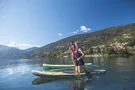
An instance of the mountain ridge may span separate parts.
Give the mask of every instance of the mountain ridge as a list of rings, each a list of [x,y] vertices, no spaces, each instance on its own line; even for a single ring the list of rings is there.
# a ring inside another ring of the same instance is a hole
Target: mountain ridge
[[[22,56],[24,54],[32,51],[36,49],[38,48],[34,47],[24,50],[19,49],[14,47],[10,47],[5,45],[0,45],[0,58],[18,58]]]
[[[114,39],[117,39],[119,43],[122,36],[123,38],[123,34],[132,34],[130,35],[134,38],[131,39],[134,39],[135,33],[135,23],[131,23],[131,24],[122,25],[118,26],[114,26],[109,28],[105,28],[105,29],[89,33],[79,34],[72,36],[67,37],[60,40],[46,45],[38,49],[33,51],[34,52],[27,53],[26,57],[44,57],[49,55],[56,56],[60,55],[69,51],[67,51],[68,49],[68,45],[70,41],[76,41],[80,42],[81,46],[86,50],[92,47],[92,46],[103,45],[110,45],[111,42],[114,42]]]

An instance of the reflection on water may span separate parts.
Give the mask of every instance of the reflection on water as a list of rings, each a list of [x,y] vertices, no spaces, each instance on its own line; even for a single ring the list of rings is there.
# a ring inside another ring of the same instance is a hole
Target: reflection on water
[[[71,79],[70,80],[68,88],[69,86],[69,90],[85,90],[85,85],[86,81],[85,80],[81,80]],[[32,82],[33,85],[45,84],[48,83],[58,80],[59,79],[56,79],[52,78],[54,79],[48,78],[39,77],[39,78],[34,79]],[[65,78],[65,80],[66,80],[66,79]]]
[[[0,76],[4,76],[15,75],[25,74],[26,72],[31,71],[33,66],[29,64],[31,60],[27,59],[18,59],[16,60],[9,60],[5,61],[7,62],[5,65],[5,62],[3,66],[2,64],[0,67]],[[37,65],[39,68],[39,64],[36,64],[35,64],[35,67]],[[1,62],[2,63],[3,63],[2,59]]]
[[[52,64],[73,64],[71,60],[69,59],[71,58],[64,58],[58,57],[60,58],[49,58],[41,59],[45,62],[43,63]]]
[[[51,78],[40,77],[35,79],[32,81],[33,86],[34,85],[43,84],[48,83],[59,79]]]
[[[30,90],[67,90],[135,90],[135,76],[134,78],[135,72],[135,57],[88,57],[90,58],[86,58],[83,60],[87,63],[92,63],[93,65],[97,65],[102,68],[105,69],[106,69],[107,73],[104,75],[100,75],[95,79],[89,82],[83,81],[85,80],[67,79],[51,79],[39,78],[33,75],[32,76],[31,70],[43,70],[42,64],[44,63],[53,64],[72,64],[72,61],[68,58],[55,58],[35,59],[0,59],[0,90],[23,90],[27,89],[26,90],[32,89]],[[36,87],[32,86],[34,85],[38,86]]]
[[[15,66],[17,67],[11,66],[7,66],[8,68],[2,70],[1,73],[4,72],[5,72],[9,75],[16,74],[23,74],[31,69],[30,68],[28,65],[24,65],[22,66]]]
[[[69,90],[85,90],[85,81],[83,80],[72,80],[72,81],[69,85]]]

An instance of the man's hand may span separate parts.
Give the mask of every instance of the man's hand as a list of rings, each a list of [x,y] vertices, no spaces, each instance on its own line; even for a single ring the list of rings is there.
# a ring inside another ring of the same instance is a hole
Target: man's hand
[[[77,58],[78,62],[80,59],[81,58]]]

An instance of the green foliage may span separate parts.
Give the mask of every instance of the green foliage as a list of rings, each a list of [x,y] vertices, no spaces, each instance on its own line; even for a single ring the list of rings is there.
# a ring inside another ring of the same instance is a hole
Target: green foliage
[[[91,47],[89,50],[89,54],[93,54],[93,49]]]
[[[135,41],[130,41],[128,44],[128,46],[132,46],[130,47],[135,46]]]
[[[120,49],[118,50],[117,51],[118,55],[122,56],[129,55],[129,53],[127,49]]]
[[[107,47],[103,49],[103,54],[107,54],[110,55],[116,54],[116,53],[113,47]]]
[[[109,49],[108,47],[107,54],[112,55],[112,54],[116,54],[114,49],[112,48],[114,47],[110,47]]]
[[[99,46],[97,49],[97,53],[101,53]]]

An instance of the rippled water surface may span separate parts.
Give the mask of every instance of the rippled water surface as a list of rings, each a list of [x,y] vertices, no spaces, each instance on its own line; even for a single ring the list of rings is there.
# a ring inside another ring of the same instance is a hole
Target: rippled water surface
[[[106,69],[107,73],[103,75],[100,75],[96,76],[91,80],[90,81],[78,80],[74,78],[68,79],[52,79],[40,78],[33,75],[32,76],[31,70],[43,70],[42,64],[44,63],[55,64],[72,64],[71,60],[65,58],[55,59],[11,59],[0,59],[0,90],[135,90],[135,57],[123,57],[125,58],[119,57],[92,57],[90,58],[85,58],[85,62],[89,62],[95,64],[93,65],[98,65],[102,68]]]

